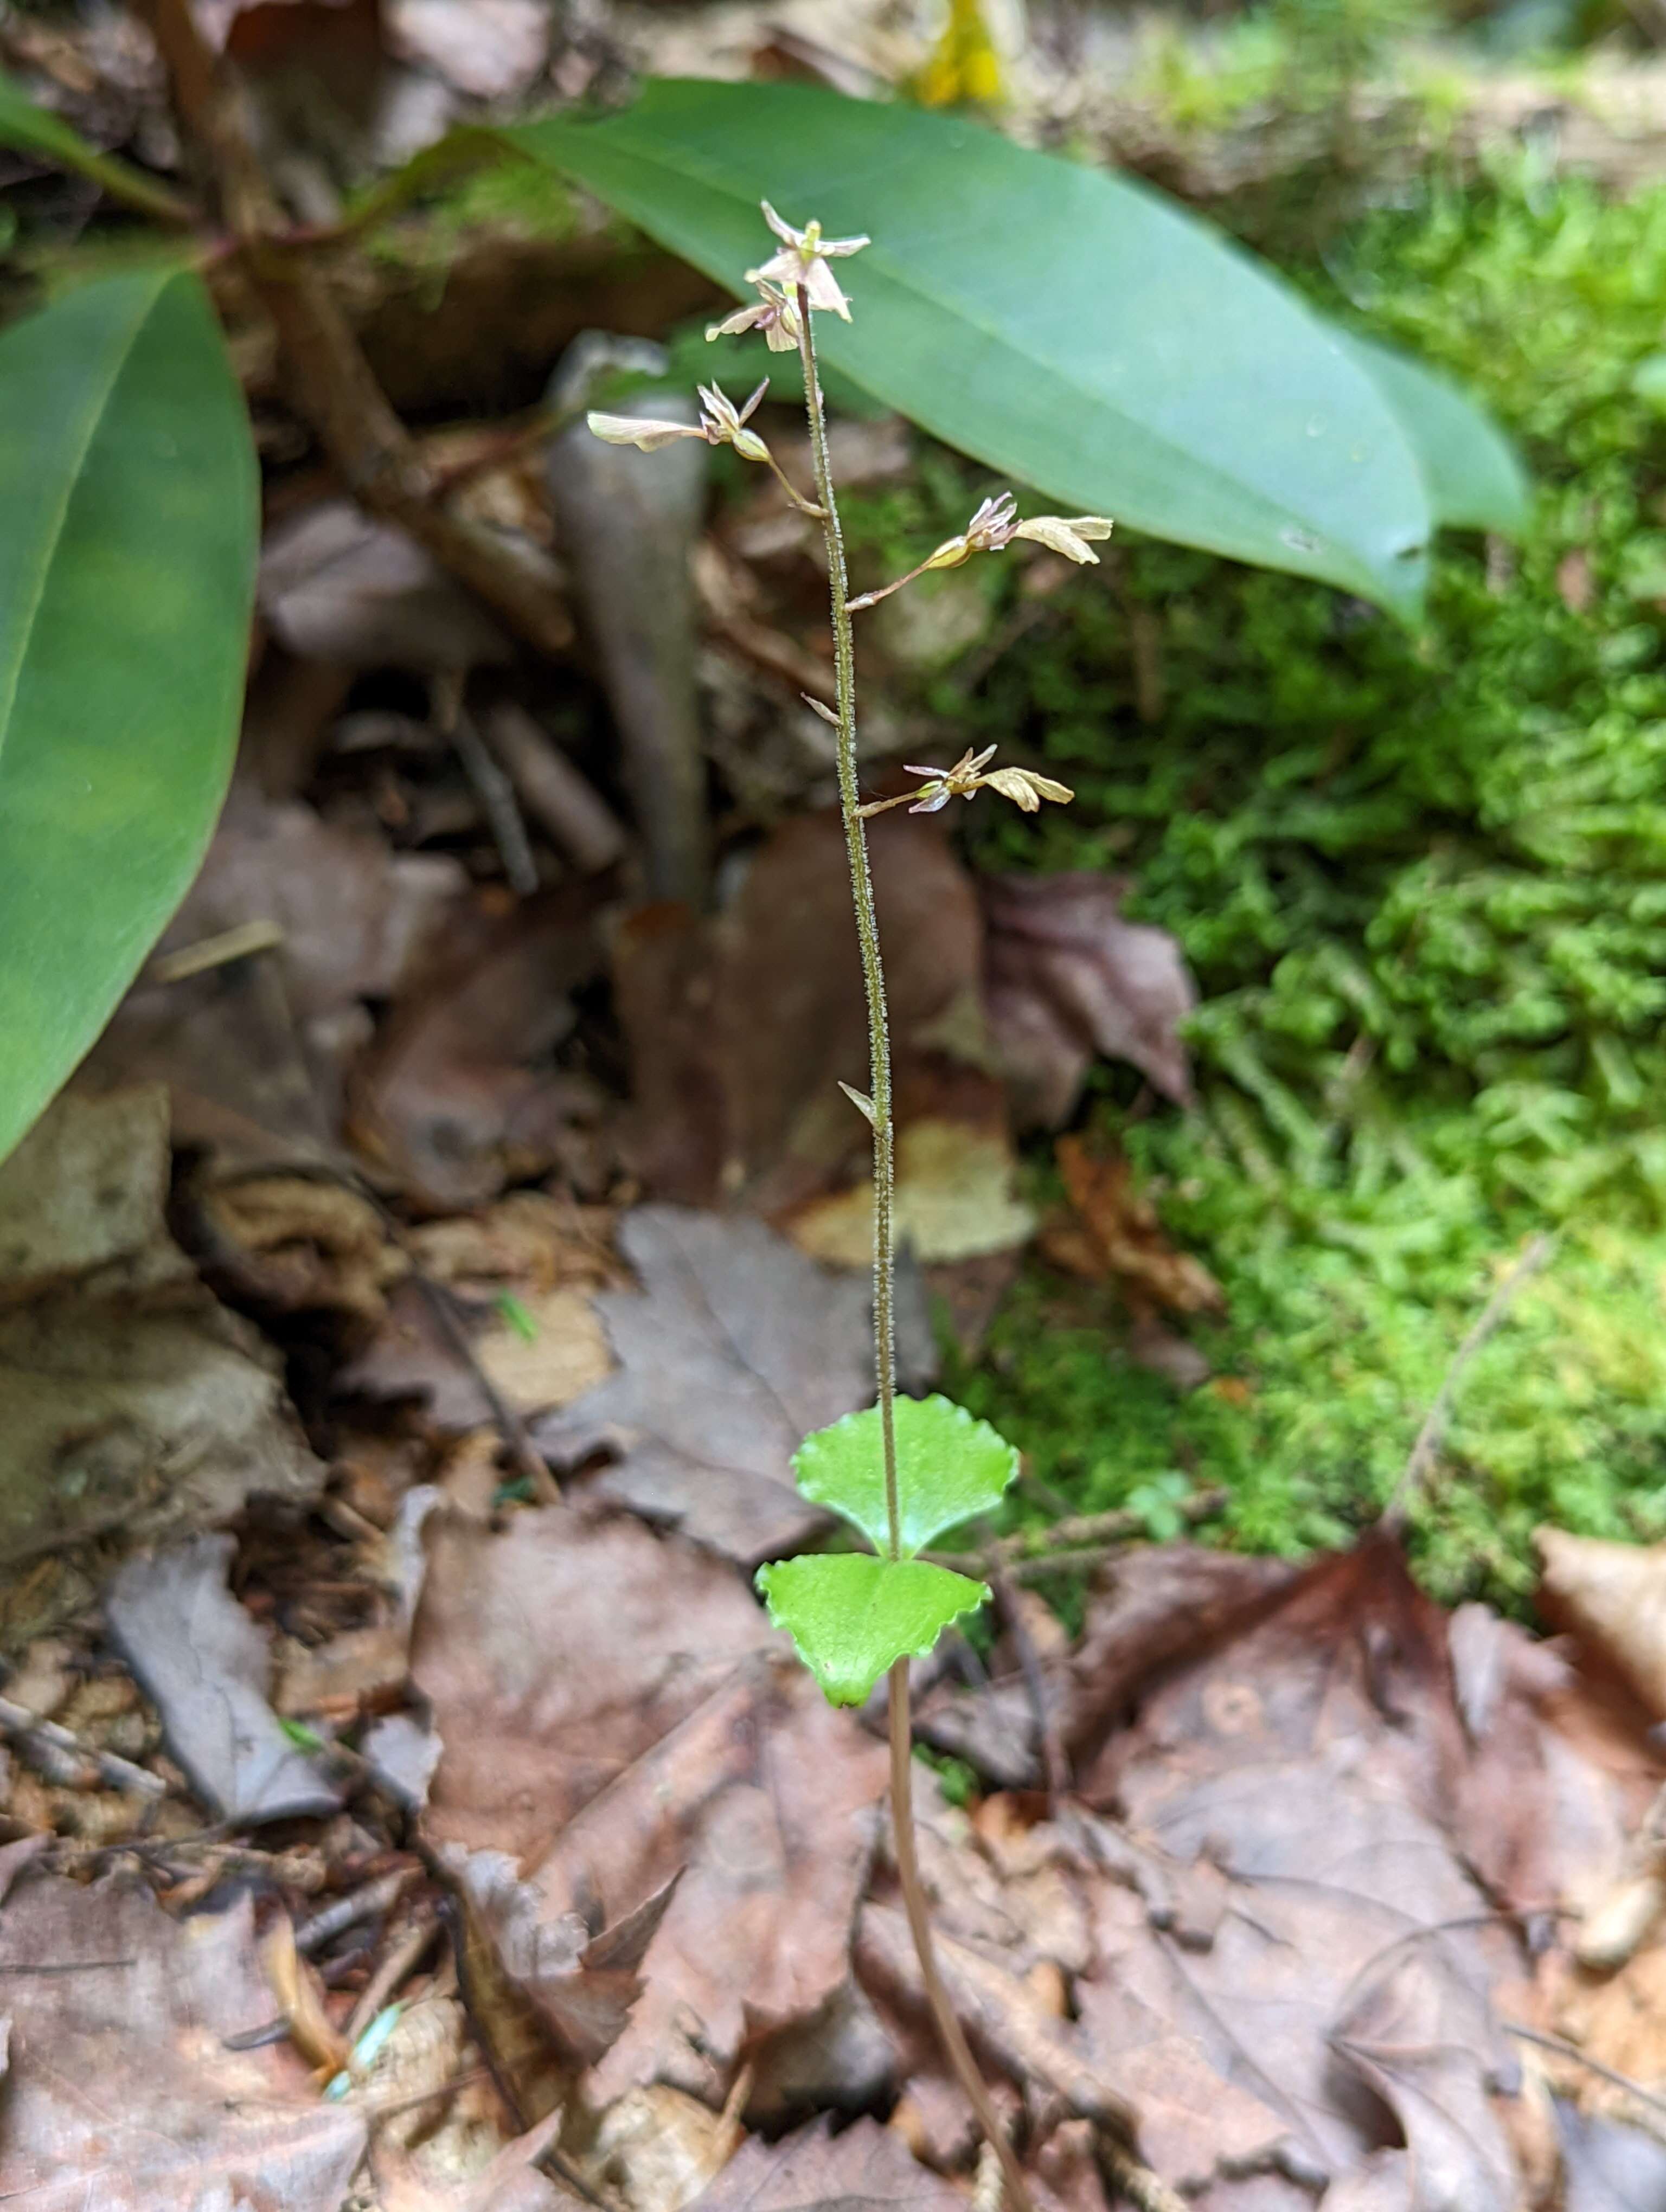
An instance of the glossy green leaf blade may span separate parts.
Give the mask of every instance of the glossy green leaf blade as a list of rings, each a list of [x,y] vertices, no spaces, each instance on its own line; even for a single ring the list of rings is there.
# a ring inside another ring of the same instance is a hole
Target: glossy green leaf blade
[[[196,276],[153,269],[92,283],[0,335],[0,1158],[5,1155],[87,1049],[190,883],[208,841],[229,773],[239,722],[257,541],[258,489],[248,421],[208,298]]]
[[[997,1506],[1018,1472],[1018,1454],[988,1424],[939,1395],[925,1399],[898,1398],[894,1406],[902,1550],[909,1558],[943,1531]],[[851,1414],[806,1438],[793,1460],[798,1486],[806,1498],[836,1512],[861,1529],[880,1553],[889,1550],[881,1427],[877,1407]]]
[[[1489,416],[1454,382],[1395,349],[1353,332],[1341,332],[1344,344],[1376,381],[1402,423],[1420,465],[1436,523],[1517,536],[1526,529],[1530,513],[1530,489],[1526,471],[1512,444]]]
[[[1415,455],[1379,390],[1330,328],[1273,276],[1208,227],[1138,184],[1022,148],[966,121],[908,107],[854,101],[811,86],[657,82],[625,112],[592,123],[555,118],[508,130],[508,143],[571,173],[666,245],[735,290],[773,246],[757,209],[765,197],[794,223],[815,215],[830,234],[871,233],[873,246],[837,269],[854,305],[853,324],[818,316],[818,337],[832,364],[943,439],[1071,511],[1097,511],[1157,535],[1332,581],[1405,611],[1420,601],[1432,520]]]
[[[0,70],[0,145],[35,155],[58,167],[88,176],[112,194],[165,220],[179,221],[189,216],[189,209],[173,194],[116,156],[100,153],[61,118],[35,105],[8,74]]]
[[[917,1560],[895,1562],[862,1554],[800,1557],[761,1568],[756,1577],[773,1623],[790,1633],[801,1656],[831,1704],[850,1705],[863,1703],[881,1675],[897,1657],[924,1656],[933,1649],[943,1628],[983,1601],[989,1593],[983,1583]]]

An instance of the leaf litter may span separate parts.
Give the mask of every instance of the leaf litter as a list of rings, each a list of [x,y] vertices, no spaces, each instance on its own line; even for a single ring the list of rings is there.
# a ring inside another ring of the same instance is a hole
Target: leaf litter
[[[831,1529],[790,1482],[798,1440],[867,1402],[866,1125],[837,1087],[865,1082],[861,1014],[837,824],[819,814],[826,734],[789,695],[821,653],[763,600],[720,608],[721,537],[697,545],[713,750],[739,810],[711,916],[640,902],[641,853],[629,846],[575,878],[550,760],[583,791],[584,681],[494,673],[500,641],[447,583],[337,504],[272,535],[265,647],[236,789],[198,886],[71,1097],[0,1176],[0,1512],[57,1592],[8,1592],[12,1698],[0,1703],[0,1999],[10,2014],[0,2190],[41,2203],[477,2212],[782,2212],[854,2203],[991,2212],[970,2117],[927,2023],[887,1839],[880,1715],[827,1706],[751,1594],[749,1570]],[[1608,2212],[1665,2203],[1666,1886],[1656,1555],[1569,1547],[1547,1538],[1548,1645],[1474,1606],[1442,1615],[1384,1537],[1303,1566],[1175,1546],[1129,1547],[1093,1573],[1073,1639],[1004,1584],[988,1667],[953,1641],[915,1710],[965,1805],[921,1774],[921,1849],[949,1989],[1048,2212],[1183,2202],[1202,2212]],[[875,821],[876,889],[893,959],[904,1231],[938,1291],[973,1309],[1035,1227],[1014,1182],[1014,1129],[1062,1127],[1104,1056],[1184,1103],[1192,986],[1172,938],[1122,916],[1126,884],[1099,876],[976,879],[928,820]],[[1046,1231],[1055,1257],[1113,1290],[1178,1382],[1201,1370],[1169,1322],[1218,1312],[1217,1287],[1172,1243],[1119,1160],[1060,1147],[1073,1217]],[[422,690],[465,667],[489,740],[507,698],[523,741],[501,756],[541,891],[517,898],[496,818]],[[506,1416],[562,1472],[562,1503],[529,1504]],[[929,1388],[933,1353],[915,1270],[908,1386]],[[777,585],[803,556],[795,525],[773,557]]]

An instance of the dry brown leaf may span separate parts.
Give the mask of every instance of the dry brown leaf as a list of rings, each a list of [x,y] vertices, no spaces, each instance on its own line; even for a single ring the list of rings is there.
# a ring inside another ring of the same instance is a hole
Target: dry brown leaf
[[[733,904],[708,927],[662,907],[633,917],[615,948],[618,1004],[632,1054],[635,1106],[627,1141],[630,1158],[656,1194],[703,1205],[736,1197],[825,1256],[844,1258],[863,1248],[870,1206],[870,1131],[837,1086],[868,1083],[866,1019],[842,828],[836,815],[819,812],[784,823],[754,858]],[[1004,1094],[994,1073],[982,1006],[982,932],[974,889],[937,822],[897,812],[869,824],[876,908],[885,947],[899,1146],[898,1208],[920,1259],[952,1261],[1024,1242],[1031,1223],[1016,1200]]]
[[[1130,1166],[1123,1154],[1097,1152],[1083,1138],[1068,1134],[1057,1139],[1055,1156],[1074,1214],[1069,1223],[1048,1233],[1043,1247],[1053,1260],[1092,1279],[1116,1280],[1130,1303],[1148,1313],[1152,1304],[1173,1313],[1221,1315],[1225,1303],[1218,1283],[1199,1261],[1173,1246],[1166,1237],[1151,1200],[1134,1190]]]
[[[446,1747],[430,1795],[424,1831],[451,1868],[500,1968],[537,2007],[546,2035],[571,2066],[606,2053],[591,2079],[599,2102],[655,2078],[720,2101],[749,2025],[782,2026],[822,2006],[844,1977],[850,1921],[867,1863],[885,1755],[848,1717],[826,1706],[731,1570],[623,1520],[597,1523],[568,1510],[519,1516],[502,1536],[436,1516],[411,1664]]]
[[[864,2118],[835,2136],[824,2118],[772,2145],[755,2136],[745,2143],[697,2203],[697,2212],[851,2212],[858,2205],[874,2212],[894,2207],[897,2212],[964,2212],[964,2200],[949,2183],[912,2159],[895,2132]]]
[[[0,1966],[11,2024],[5,2127],[0,2133],[0,2195],[59,2212],[195,2212],[246,2201],[251,2178],[258,2175],[261,2204],[275,2212],[337,2212],[366,2142],[362,2117],[344,2105],[319,2102],[301,2059],[286,2044],[234,2050],[271,2022],[275,2003],[256,1954],[252,1902],[246,1895],[225,1911],[172,1922],[143,1889],[112,1875],[92,1886],[25,1876],[0,1915]]]
[[[548,1066],[549,1055],[574,1024],[571,992],[593,973],[598,961],[590,895],[581,890],[525,901],[506,917],[459,937],[413,988],[396,999],[386,1025],[354,1074],[350,1097],[350,1131],[356,1146],[419,1203],[440,1212],[472,1206],[496,1197],[507,1182],[541,1176],[560,1160],[575,1125],[593,1119],[599,1104],[593,1085]]]
[[[229,1592],[226,1577],[234,1547],[232,1537],[203,1534],[180,1546],[127,1561],[111,1585],[105,1602],[112,1636],[161,1711],[168,1746],[206,1800],[226,1819],[252,1823],[331,1812],[342,1802],[342,1791],[285,1733],[269,1702],[271,1668],[269,1636]]]
[[[572,1466],[604,1447],[617,1455],[591,1486],[651,1518],[668,1522],[748,1565],[793,1548],[828,1522],[793,1488],[790,1460],[803,1436],[866,1402],[871,1395],[870,1290],[866,1275],[829,1273],[756,1219],[648,1206],[623,1218],[618,1242],[643,1288],[602,1292],[597,1300],[617,1370],[584,1399],[537,1425],[534,1439],[552,1458]]]
[[[1572,1535],[1547,1526],[1534,1533],[1543,1571],[1536,1602],[1549,1620],[1572,1628],[1588,1649],[1608,1663],[1643,1703],[1656,1721],[1666,1720],[1666,1544],[1645,1547]]]
[[[1124,921],[1119,909],[1128,887],[1125,879],[1085,873],[986,878],[979,886],[986,930],[986,1006],[998,1057],[1021,1124],[1055,1127],[1069,1119],[1095,1054],[1131,1062],[1162,1095],[1182,1105],[1190,1102],[1189,1056],[1178,1032],[1197,1002],[1195,988],[1175,939],[1159,928]]]
[[[133,1538],[198,1525],[233,1512],[252,1491],[300,1498],[320,1488],[324,1471],[307,1448],[283,1392],[277,1354],[206,1291],[167,1231],[163,1213],[170,1174],[167,1096],[154,1087],[98,1099],[62,1098],[0,1169],[0,1426],[6,1437],[5,1483],[0,1488],[0,1547],[72,1534],[79,1526],[118,1524]]]

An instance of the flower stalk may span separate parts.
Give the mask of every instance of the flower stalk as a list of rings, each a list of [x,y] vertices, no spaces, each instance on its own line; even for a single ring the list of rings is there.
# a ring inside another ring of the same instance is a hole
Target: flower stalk
[[[866,1001],[871,1066],[870,1099],[863,1108],[873,1126],[874,1212],[873,1260],[875,1358],[890,1558],[897,1560],[902,1553],[895,1432],[896,1373],[894,1299],[895,1137],[886,995],[858,772],[854,639],[842,536],[830,460],[825,415],[812,325],[812,297],[803,282],[796,287],[800,343],[816,491],[822,512],[835,648],[837,777]],[[933,2019],[946,2055],[1001,2166],[1008,2212],[1034,2212],[1027,2183],[937,1970],[927,1895],[919,1869],[913,1812],[909,1660],[898,1657],[888,1674],[890,1765],[895,1862],[907,1917]]]

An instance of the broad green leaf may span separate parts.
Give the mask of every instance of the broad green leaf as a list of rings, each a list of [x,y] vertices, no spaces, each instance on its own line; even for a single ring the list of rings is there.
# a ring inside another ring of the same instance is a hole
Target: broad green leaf
[[[896,1658],[928,1654],[945,1626],[982,1603],[989,1593],[983,1583],[917,1560],[895,1561],[855,1553],[797,1558],[761,1568],[756,1577],[773,1623],[790,1633],[801,1656],[831,1704],[859,1705]]]
[[[62,118],[31,101],[13,79],[0,70],[0,145],[36,155],[52,164],[90,177],[112,196],[171,223],[190,221],[191,210],[183,200],[118,157],[100,153]]]
[[[0,1155],[3,1158],[90,1045],[191,881],[208,842],[230,771],[243,685],[258,530],[258,480],[247,416],[207,296],[195,276],[155,268],[90,283],[0,335]]]
[[[1525,471],[1511,443],[1493,421],[1456,384],[1406,354],[1355,332],[1341,332],[1344,344],[1377,383],[1402,424],[1420,462],[1436,523],[1518,536],[1526,528],[1529,515],[1529,487]]]
[[[596,121],[553,118],[507,130],[507,143],[575,176],[660,240],[735,291],[773,246],[757,210],[765,197],[794,223],[815,215],[831,234],[871,233],[871,247],[837,267],[854,307],[851,325],[820,315],[817,334],[831,364],[937,435],[1070,511],[1098,511],[1147,532],[1330,581],[1407,612],[1420,599],[1432,517],[1417,459],[1392,409],[1338,335],[1269,273],[1211,228],[1140,185],[1018,146],[967,121],[906,107],[854,101],[813,87],[668,81],[651,84],[629,111]]]
[[[925,1399],[897,1398],[894,1407],[902,1553],[909,1559],[943,1531],[997,1506],[1018,1472],[1018,1455],[989,1425],[939,1395]],[[880,1553],[889,1550],[881,1427],[877,1407],[851,1414],[807,1437],[793,1459],[798,1487],[807,1499],[838,1513],[862,1530]]]

